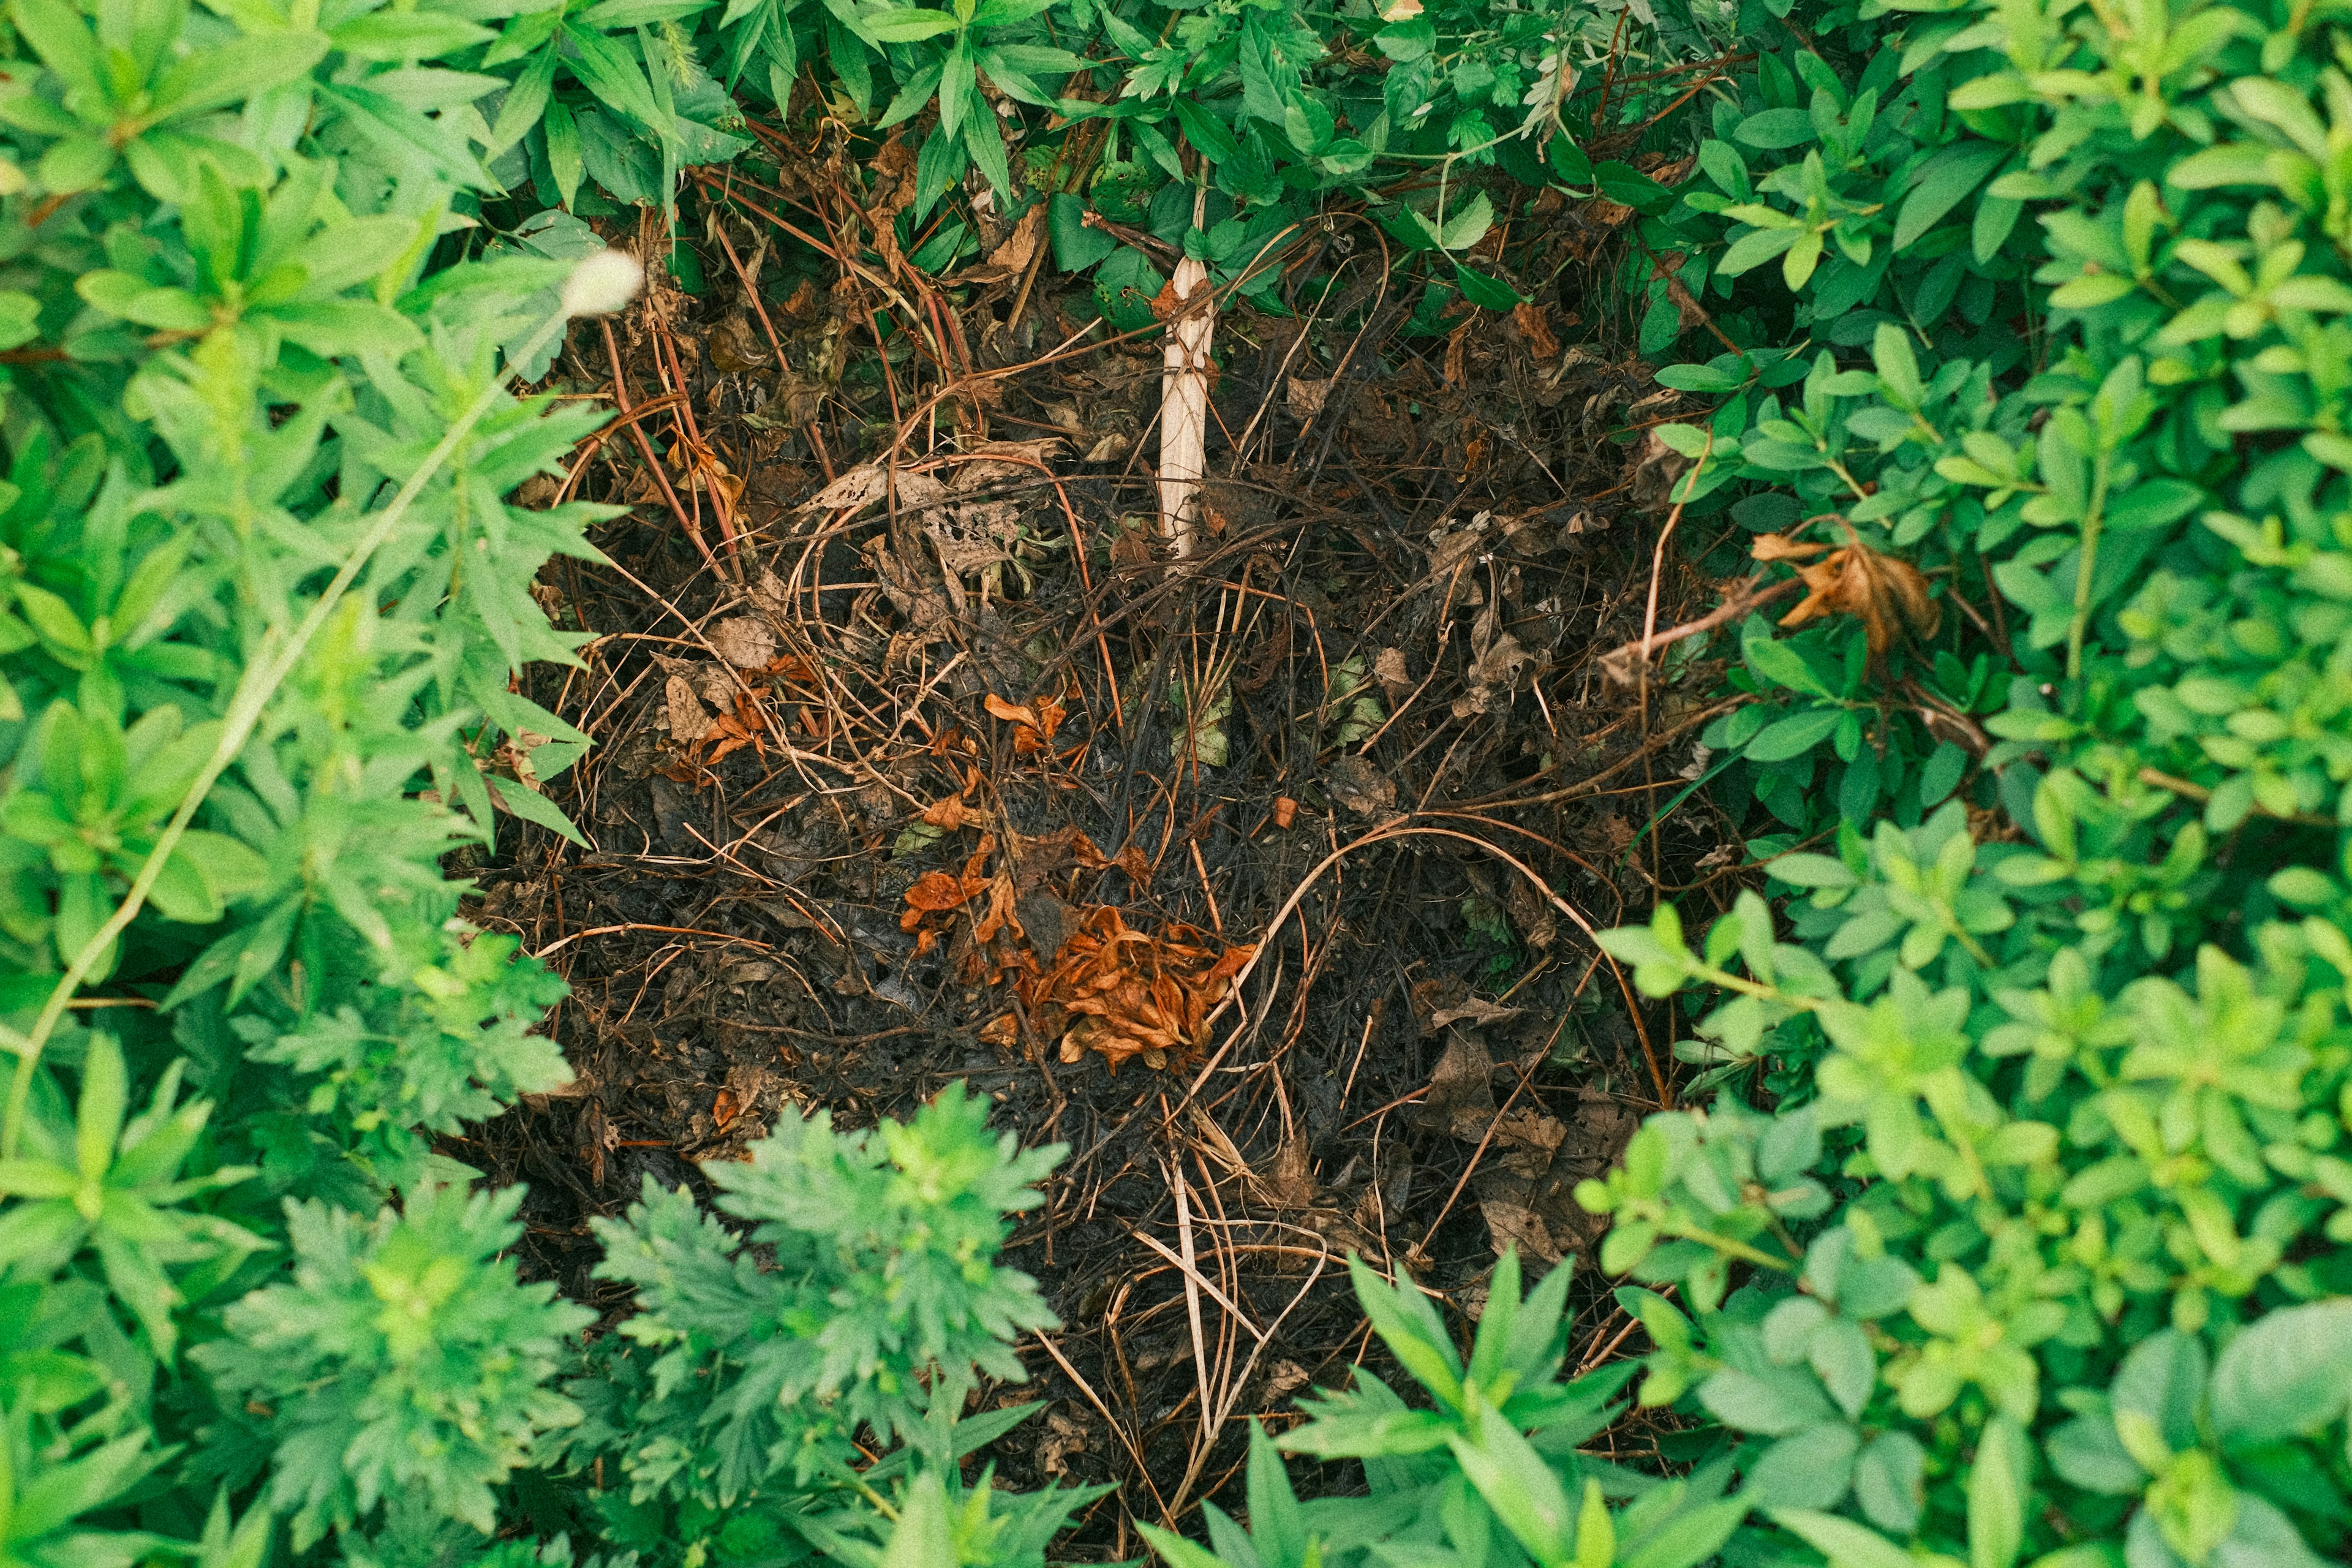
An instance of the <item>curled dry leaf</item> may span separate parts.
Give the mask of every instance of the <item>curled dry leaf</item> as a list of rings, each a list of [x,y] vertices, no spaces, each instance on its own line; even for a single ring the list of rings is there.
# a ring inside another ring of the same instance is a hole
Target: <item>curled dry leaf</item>
[[[1122,1062],[1140,1056],[1152,1068],[1191,1054],[1205,1044],[1205,1016],[1224,996],[1234,976],[1255,953],[1254,946],[1225,947],[1210,934],[1175,924],[1159,936],[1129,930],[1117,908],[1100,905],[1086,910],[1065,938],[1051,973],[1022,974],[1015,990],[1042,1034],[1058,1038],[1061,1060],[1075,1063],[1090,1051],[1102,1055],[1114,1071]]]
[[[1926,577],[1906,561],[1876,552],[1862,542],[1849,523],[1846,546],[1799,542],[1776,533],[1760,534],[1751,546],[1751,556],[1760,562],[1790,561],[1808,589],[1807,596],[1778,622],[1783,627],[1796,627],[1832,613],[1851,614],[1864,622],[1869,652],[1875,658],[1892,646],[1898,629],[1906,627],[1921,637],[1933,637],[1940,623],[1940,608],[1932,598]]]
[[[1559,343],[1551,330],[1546,307],[1532,301],[1524,301],[1516,306],[1511,312],[1513,320],[1527,341],[1531,351],[1540,362],[1548,362],[1557,359],[1559,353]]]
[[[1045,752],[1067,713],[1059,699],[1045,696],[1024,704],[1016,704],[992,693],[985,696],[985,709],[992,717],[1014,724],[1013,744],[1016,755],[1027,755]]]
[[[1289,796],[1280,796],[1275,801],[1273,808],[1273,824],[1278,829],[1288,829],[1295,820],[1298,803]]]
[[[947,831],[956,831],[975,815],[961,797],[948,797],[933,804],[923,812],[921,819],[925,824]]]
[[[730,510],[740,501],[745,481],[732,472],[728,464],[708,446],[690,437],[683,437],[672,445],[667,455],[669,465],[685,481],[688,489],[716,494]]]

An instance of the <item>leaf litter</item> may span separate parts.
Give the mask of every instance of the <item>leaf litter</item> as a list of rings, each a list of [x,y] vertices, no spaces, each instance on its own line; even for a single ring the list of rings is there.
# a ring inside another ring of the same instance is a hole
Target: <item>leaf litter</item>
[[[1244,1431],[1202,1421],[1196,1390],[1261,1410],[1307,1382],[1336,1383],[1363,1348],[1343,1255],[1404,1267],[1466,1317],[1502,1245],[1549,1258],[1590,1248],[1593,1231],[1567,1195],[1658,1101],[1668,1016],[1618,985],[1559,901],[1595,927],[1644,915],[1661,883],[1731,890],[1721,831],[1695,800],[1636,841],[1691,767],[1715,664],[1691,657],[1635,694],[1600,677],[1601,657],[1642,636],[1661,499],[1680,470],[1647,431],[1678,406],[1631,350],[1559,299],[1406,334],[1412,305],[1354,284],[1282,317],[1221,300],[1207,459],[1189,558],[1171,559],[1148,456],[1165,370],[1156,345],[1093,342],[1038,363],[1092,318],[1091,295],[1023,257],[1017,230],[953,280],[920,274],[886,232],[896,195],[847,193],[894,174],[835,149],[796,174],[793,196],[881,256],[847,265],[713,203],[759,273],[756,298],[704,235],[703,295],[667,289],[617,336],[631,400],[693,399],[646,420],[681,511],[624,442],[604,443],[570,493],[630,506],[598,536],[606,559],[551,566],[535,591],[587,641],[581,670],[536,669],[528,695],[594,737],[586,758],[544,785],[590,846],[525,829],[467,866],[483,890],[474,916],[551,953],[573,992],[549,1024],[581,1078],[445,1151],[500,1181],[531,1177],[525,1266],[583,1300],[619,1310],[584,1228],[654,1181],[688,1184],[785,1116],[822,1105],[849,1127],[899,1113],[959,1077],[990,1097],[1007,1133],[1072,1153],[1013,1247],[1068,1325],[1027,1386],[982,1397],[1049,1402],[1045,1425],[988,1450],[1010,1483],[1122,1481],[1057,1556],[1115,1561],[1156,1476],[1234,1502]],[[1935,610],[1907,567],[1848,544],[1764,544],[1806,575],[1808,615],[1855,614],[1889,639]],[[1198,1255],[1257,1358],[1192,1364],[1176,1181]],[[1549,277],[1625,243],[1613,223],[1530,221],[1516,274]],[[1667,555],[1657,623],[1707,602],[1717,584]],[[878,355],[856,324],[880,310],[903,329]],[[738,548],[703,555],[695,542],[723,510]],[[1612,1307],[1586,1282],[1593,1343]],[[1648,1415],[1610,1441],[1647,1443]]]

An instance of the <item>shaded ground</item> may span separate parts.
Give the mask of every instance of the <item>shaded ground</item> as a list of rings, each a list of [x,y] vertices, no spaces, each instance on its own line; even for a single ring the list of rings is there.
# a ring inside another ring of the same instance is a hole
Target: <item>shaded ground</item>
[[[862,174],[835,159],[785,189],[703,187],[683,212],[703,289],[663,288],[610,332],[578,329],[553,380],[635,409],[577,468],[572,493],[632,506],[599,535],[613,567],[558,563],[540,588],[560,624],[595,631],[585,671],[541,673],[534,694],[599,743],[549,790],[594,847],[523,830],[482,871],[481,921],[520,931],[573,986],[553,1026],[581,1077],[575,1091],[506,1117],[457,1153],[531,1185],[529,1268],[609,1308],[585,1223],[819,1105],[850,1126],[904,1112],[954,1077],[992,1096],[1003,1128],[1072,1152],[1013,1246],[1067,1326],[1024,1352],[1046,1411],[991,1454],[1007,1481],[1117,1480],[1063,1552],[1104,1562],[1139,1550],[1129,1521],[1179,1515],[1235,1480],[1247,1426],[1367,1354],[1344,1255],[1407,1267],[1469,1321],[1500,1244],[1554,1259],[1595,1237],[1568,1190],[1605,1166],[1672,1081],[1665,1009],[1638,1011],[1584,931],[1645,916],[1658,892],[1728,903],[1730,852],[1695,795],[1708,669],[1668,660],[1646,686],[1612,685],[1600,659],[1711,591],[1657,558],[1671,460],[1642,434],[1672,408],[1604,315],[1611,269],[1632,262],[1586,208],[1510,213],[1511,249],[1485,259],[1523,281],[1534,305],[1423,322],[1339,221],[1279,257],[1290,319],[1234,309],[1222,319],[1202,550],[1184,570],[1161,558],[1149,467],[1160,392],[1158,347],[1112,337],[1090,289],[1059,283],[1021,228],[986,236],[981,260],[944,280],[914,270],[889,233],[887,159]],[[1583,1286],[1578,1354],[1591,1362],[1629,1348],[1628,1323],[1595,1281]]]

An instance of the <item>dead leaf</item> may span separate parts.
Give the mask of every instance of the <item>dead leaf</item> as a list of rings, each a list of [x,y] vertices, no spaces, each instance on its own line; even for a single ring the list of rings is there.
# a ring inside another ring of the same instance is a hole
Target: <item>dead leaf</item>
[[[1464,1022],[1484,1026],[1520,1016],[1524,1009],[1506,1006],[1475,994],[1457,1005],[1439,1009],[1432,1014],[1423,1032],[1433,1034],[1451,1024]]]
[[[666,682],[665,694],[669,731],[674,740],[683,742],[698,742],[710,732],[713,723],[712,717],[703,707],[691,684],[682,675],[671,674]]]
[[[1289,796],[1280,796],[1273,803],[1273,824],[1278,829],[1288,829],[1294,822],[1297,808],[1297,802]]]
[[[1286,1358],[1270,1363],[1265,1374],[1265,1386],[1257,1407],[1263,1407],[1284,1397],[1308,1382],[1310,1374],[1298,1362]]]
[[[1190,1056],[1205,1043],[1207,1013],[1224,997],[1233,978],[1254,954],[1254,947],[1223,948],[1206,933],[1175,924],[1158,935],[1131,931],[1113,906],[1097,906],[1083,911],[1065,937],[1051,973],[1025,974],[1016,979],[1016,989],[1042,1034],[1060,1037],[1059,1055],[1065,1062],[1078,1062],[1088,1051],[1102,1055],[1112,1068],[1139,1056],[1149,1067],[1164,1067],[1171,1058]]]
[[[776,657],[776,642],[773,633],[763,621],[754,616],[740,616],[715,623],[710,629],[710,641],[722,658],[738,668],[756,669],[768,666]]]
[[[1041,468],[1050,470],[1050,459],[1058,454],[1066,444],[1061,437],[1050,436],[1024,440],[987,442],[955,458],[952,472],[952,489],[965,491],[1011,480],[1034,479]]]
[[[921,820],[928,825],[950,832],[960,829],[971,815],[964,800],[960,797],[948,797],[933,804],[923,812]]]
[[[1926,577],[1909,563],[1870,548],[1849,524],[1844,526],[1849,543],[1839,547],[1798,543],[1778,534],[1761,534],[1751,545],[1751,556],[1760,561],[1807,562],[1795,567],[1809,590],[1806,596],[1777,624],[1792,628],[1833,613],[1852,614],[1864,623],[1869,653],[1874,658],[1887,651],[1900,629],[1907,628],[1922,637],[1933,637],[1940,623],[1940,608],[1931,596]]]
[[[1067,713],[1058,698],[1043,697],[1024,704],[1015,704],[991,692],[984,697],[984,707],[992,717],[1014,724],[1013,747],[1016,755],[1028,755],[1045,752]]]
[[[1309,1207],[1315,1203],[1318,1190],[1310,1171],[1310,1152],[1307,1140],[1295,1135],[1285,1142],[1277,1152],[1266,1183],[1277,1203],[1291,1207]]]
[[[1475,1181],[1475,1194],[1498,1255],[1508,1246],[1551,1263],[1569,1252],[1589,1250],[1607,1226],[1606,1217],[1588,1214],[1573,1197],[1577,1182],[1603,1173],[1617,1162],[1639,1121],[1633,1112],[1589,1083],[1579,1094],[1575,1113],[1566,1121],[1522,1109],[1493,1123],[1489,1154]]]
[[[1467,718],[1507,705],[1516,691],[1518,674],[1536,658],[1512,633],[1501,629],[1501,605],[1491,601],[1482,605],[1474,622],[1471,643],[1473,658],[1465,689],[1451,704],[1455,718]]]
[[[1291,416],[1303,421],[1319,415],[1327,405],[1330,385],[1329,379],[1310,381],[1292,375],[1286,379],[1286,408]]]
[[[968,269],[957,279],[959,282],[982,284],[1006,281],[1025,272],[1035,254],[1042,237],[1046,212],[1045,203],[1038,202],[1021,217],[1006,238],[989,253],[983,264]]]
[[[712,448],[690,437],[683,437],[673,444],[666,455],[668,464],[684,480],[688,490],[714,494],[730,510],[740,502],[745,483]]]
[[[947,872],[934,870],[924,873],[903,895],[907,909],[900,921],[901,930],[913,930],[924,913],[945,911],[961,908],[972,895],[959,879]]]
[[[1466,1142],[1482,1139],[1495,1120],[1496,1105],[1491,1081],[1495,1065],[1486,1045],[1473,1034],[1458,1032],[1451,1035],[1422,1100],[1411,1110],[1413,1123],[1431,1131],[1442,1131]]]
[[[1035,710],[1024,704],[1016,704],[993,693],[988,693],[984,699],[984,707],[991,716],[1005,721],[1027,725],[1034,729],[1040,720]]]
[[[1532,301],[1522,301],[1512,310],[1512,318],[1528,342],[1531,352],[1540,362],[1558,358],[1559,346],[1550,328],[1546,309]]]
[[[1394,778],[1368,759],[1359,756],[1341,756],[1327,767],[1323,782],[1327,792],[1338,804],[1357,815],[1370,816],[1392,809],[1398,797]]]
[[[1035,1450],[1038,1469],[1045,1477],[1056,1478],[1068,1473],[1068,1456],[1087,1452],[1086,1430],[1080,1424],[1056,1411],[1049,1411]]]
[[[804,504],[804,510],[856,512],[883,499],[892,490],[893,473],[878,465],[866,464],[847,470]],[[946,486],[928,474],[900,468],[895,472],[895,489],[899,510],[919,510],[938,504],[947,497]]]
[[[1630,462],[1626,485],[1634,505],[1654,509],[1664,507],[1675,485],[1693,461],[1666,444],[1654,429],[1647,434],[1636,456]]]
[[[1375,658],[1372,674],[1392,703],[1411,693],[1412,683],[1402,648],[1391,647],[1381,650]]]

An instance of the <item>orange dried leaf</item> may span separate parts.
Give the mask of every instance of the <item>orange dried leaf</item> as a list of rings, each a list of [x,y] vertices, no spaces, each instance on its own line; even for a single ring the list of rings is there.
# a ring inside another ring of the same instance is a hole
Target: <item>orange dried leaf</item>
[[[991,692],[985,696],[984,705],[990,715],[1003,721],[1024,724],[1034,727],[1039,723],[1039,717],[1032,708],[1026,705],[1013,703]]]
[[[961,827],[968,819],[969,809],[962,798],[950,797],[932,804],[923,812],[921,820],[928,825],[948,831],[954,831]]]
[[[1829,550],[1830,546],[1814,543],[1798,543],[1780,534],[1769,532],[1760,535],[1751,542],[1751,557],[1757,561],[1809,560]]]
[[[1291,797],[1282,796],[1274,801],[1273,824],[1278,829],[1288,829],[1294,822],[1297,808],[1297,802]]]
[[[1784,627],[1796,627],[1835,612],[1851,615],[1864,622],[1868,650],[1875,658],[1891,647],[1900,630],[1907,628],[1922,637],[1933,636],[1940,623],[1940,607],[1935,603],[1924,574],[1907,562],[1876,552],[1862,542],[1849,524],[1847,544],[1829,550],[1822,559],[1796,568],[1808,591],[1806,596],[1778,623]],[[1757,558],[1795,560],[1828,547],[1793,545],[1775,535],[1763,535],[1750,550]],[[1766,553],[1764,540],[1774,540],[1773,553]]]
[[[971,895],[968,879],[961,879],[947,873],[934,870],[924,873],[903,895],[908,907],[900,919],[901,930],[914,931],[925,913],[945,911],[961,908]]]
[[[714,1126],[722,1131],[740,1114],[740,1107],[731,1090],[722,1087],[717,1093],[712,1112]]]
[[[989,896],[988,908],[976,925],[972,935],[976,943],[984,944],[992,940],[1001,931],[1009,931],[1016,939],[1025,939],[1025,933],[1016,916],[1013,884],[1010,875],[1000,874],[985,886]]]

